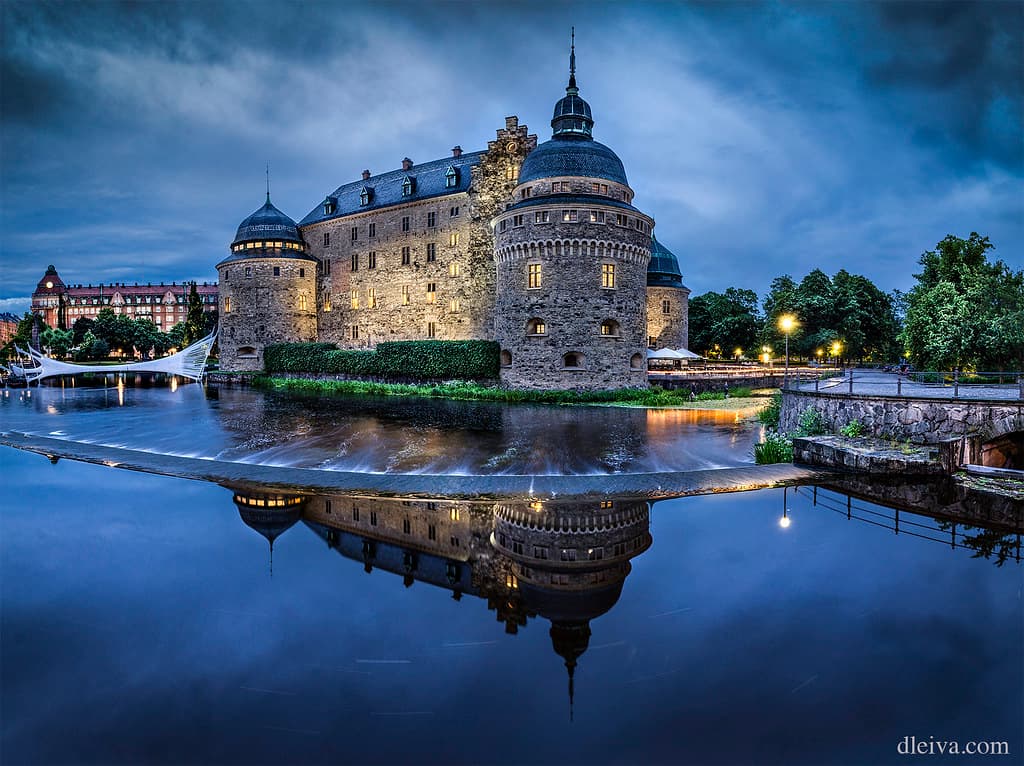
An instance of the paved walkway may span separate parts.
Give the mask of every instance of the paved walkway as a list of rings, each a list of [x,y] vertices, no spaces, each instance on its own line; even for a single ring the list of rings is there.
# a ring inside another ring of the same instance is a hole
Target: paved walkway
[[[954,398],[954,386],[947,385],[919,383],[893,373],[886,373],[874,370],[849,370],[841,377],[818,381],[817,391],[834,394],[850,394],[850,375],[853,374],[853,395],[867,396],[876,395],[950,399]],[[958,399],[987,400],[1020,400],[1020,388],[1015,382],[1003,385],[973,384],[961,384],[956,394]],[[814,381],[794,384],[792,388],[803,391],[816,391]]]

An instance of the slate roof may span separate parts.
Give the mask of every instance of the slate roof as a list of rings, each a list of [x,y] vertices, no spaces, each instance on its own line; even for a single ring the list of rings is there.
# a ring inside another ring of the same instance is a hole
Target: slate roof
[[[684,288],[681,273],[676,256],[657,240],[656,237],[652,236],[651,251],[651,257],[648,267],[647,285],[654,286]]]
[[[539,145],[526,157],[521,168],[519,182],[524,183],[541,179],[562,176],[600,178],[627,185],[628,183],[622,162],[610,148],[592,139],[564,137],[552,139]]]
[[[324,201],[321,202],[300,221],[299,226],[305,226],[322,221],[426,199],[435,198],[467,191],[470,187],[472,166],[479,164],[484,151],[463,153],[460,157],[448,157],[413,166],[408,170],[398,169],[348,183],[339,187],[326,198],[334,201],[335,211],[330,214],[324,214]],[[457,181],[454,187],[446,187],[446,173],[449,167],[454,167],[458,174]],[[407,176],[415,181],[414,192],[409,196],[403,196],[403,184]],[[369,204],[362,205],[360,196],[364,187],[372,192]]]
[[[232,245],[242,242],[258,240],[277,240],[303,243],[294,221],[271,203],[268,193],[265,204],[241,222],[238,228]]]

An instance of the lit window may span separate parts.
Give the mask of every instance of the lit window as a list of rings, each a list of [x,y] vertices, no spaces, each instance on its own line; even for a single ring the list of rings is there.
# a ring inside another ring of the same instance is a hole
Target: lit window
[[[591,210],[589,216],[591,222],[600,223],[604,223],[605,215],[603,211]]]
[[[540,263],[532,263],[528,265],[528,288],[541,288],[542,268]]]
[[[535,213],[535,223],[549,223],[549,211],[539,211]]]
[[[350,304],[352,309],[359,309],[360,302],[359,297],[359,291],[355,289],[350,291]]]
[[[405,246],[401,248],[401,265],[410,265],[411,259],[411,251],[409,246]]]
[[[578,219],[578,210],[562,210],[562,218],[563,222],[576,222]]]
[[[427,327],[427,338],[436,338],[436,331],[437,327],[436,322],[428,322]]]
[[[410,216],[406,216],[401,219],[401,228],[402,232],[410,232]]]
[[[446,172],[446,188],[453,188],[457,186],[458,182],[458,172],[453,166],[449,166]]]
[[[371,287],[367,289],[367,308],[376,308],[377,306],[376,293],[375,288]]]
[[[628,226],[628,217],[622,214],[616,214],[616,224],[620,226]]]
[[[461,309],[461,304],[460,299],[456,298],[451,298],[449,306],[449,311],[452,313],[459,313]]]
[[[436,261],[436,243],[429,243],[426,247],[426,259],[428,262],[432,262]]]
[[[301,312],[307,310],[308,306],[307,296],[303,294],[298,295],[298,308]]]
[[[429,212],[427,215],[427,226],[433,228],[431,227],[436,227],[436,212]]]
[[[449,265],[449,275],[452,277],[459,277],[461,272],[460,268],[460,264],[457,262],[451,262]],[[430,259],[428,252],[428,260]]]
[[[232,302],[230,296],[226,296],[224,299],[224,313],[231,313],[232,307]]]
[[[546,334],[546,325],[543,319],[536,318],[529,321],[527,328],[528,334],[535,335],[542,335]]]
[[[332,312],[332,306],[331,297],[329,293],[325,293],[322,300],[323,308],[323,312]]]
[[[408,285],[403,285],[401,289],[402,297],[402,305],[410,305],[410,289]]]
[[[661,304],[662,314],[671,314],[671,304],[669,300],[662,300]]]
[[[377,265],[377,255],[375,251],[368,252],[367,263],[367,269],[375,269]]]
[[[600,330],[602,336],[620,336],[620,331],[619,324],[614,320],[606,320],[601,323]]]
[[[459,232],[452,232],[450,235],[450,246],[458,246],[459,244],[460,236]]]
[[[601,265],[601,286],[604,288],[615,288],[615,264],[606,263]]]
[[[436,283],[428,283],[426,286],[427,303],[436,303]]]

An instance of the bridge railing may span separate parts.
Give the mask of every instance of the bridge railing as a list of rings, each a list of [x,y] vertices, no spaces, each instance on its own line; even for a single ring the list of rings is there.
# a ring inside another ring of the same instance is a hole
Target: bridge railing
[[[1024,371],[962,372],[958,370],[946,371],[909,371],[850,368],[823,372],[813,380],[813,388],[804,377],[792,376],[783,383],[784,390],[826,392],[831,394],[880,395],[919,398],[977,399],[1024,400]]]

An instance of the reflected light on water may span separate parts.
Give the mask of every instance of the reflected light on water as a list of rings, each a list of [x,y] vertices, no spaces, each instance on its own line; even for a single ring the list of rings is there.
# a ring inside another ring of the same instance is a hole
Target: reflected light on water
[[[177,391],[178,386],[178,382],[176,376],[171,376],[170,381],[170,390],[173,392]]]
[[[783,517],[779,519],[779,526],[784,529],[789,528],[791,524],[791,520],[788,516],[784,515]]]

